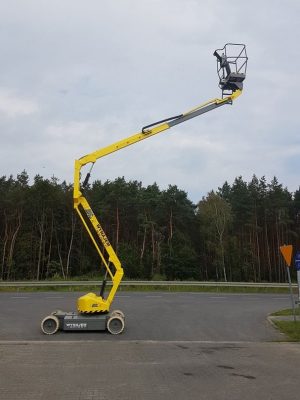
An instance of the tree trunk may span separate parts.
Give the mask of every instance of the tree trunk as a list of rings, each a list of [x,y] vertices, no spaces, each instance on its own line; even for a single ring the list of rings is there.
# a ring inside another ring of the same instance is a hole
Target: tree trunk
[[[69,271],[70,259],[72,248],[74,236],[75,227],[76,223],[76,219],[75,218],[74,213],[72,213],[71,226],[71,235],[68,252],[67,256],[66,273],[66,277],[70,276],[69,275]]]
[[[154,271],[155,255],[155,235],[154,224],[152,221],[151,226],[151,234],[152,250],[152,256],[151,273],[151,277],[153,277]]]
[[[5,229],[3,245],[2,263],[1,270],[1,277],[2,281],[4,279],[5,263],[6,251],[8,240],[8,225],[6,215],[4,212],[5,220]]]
[[[117,206],[116,211],[116,252],[118,253],[119,236],[120,223],[119,218],[119,209]]]
[[[271,261],[270,252],[268,236],[268,229],[266,219],[265,220],[265,230],[264,228],[265,234],[265,243],[267,259],[268,272],[269,278],[269,282],[272,282],[272,274]]]
[[[220,240],[221,256],[222,267],[223,271],[224,281],[227,282],[227,277],[225,265],[225,254],[224,249],[223,236],[223,232],[220,236]]]
[[[50,236],[48,252],[47,259],[46,276],[47,279],[49,275],[49,269],[51,258],[52,245],[53,233],[54,219],[53,210],[51,216],[51,221]]]
[[[63,262],[61,254],[61,246],[58,239],[57,233],[56,231],[56,235],[57,249],[59,258],[59,262],[61,267],[61,270],[62,274],[64,280],[65,278],[65,274]]]
[[[36,278],[37,282],[40,278],[41,261],[42,257],[42,253],[44,237],[44,233],[45,217],[45,212],[46,211],[42,210],[41,220],[39,221],[38,222],[39,231],[40,235],[39,245],[38,256],[37,269]]]
[[[8,264],[7,280],[9,280],[13,261],[13,256],[15,244],[17,236],[18,233],[21,226],[22,216],[22,212],[23,211],[19,210],[17,212],[17,225],[12,236],[9,252],[7,264]]]
[[[258,231],[258,225],[257,216],[257,212],[255,215],[255,224],[256,232],[255,237],[256,241],[257,253],[258,273],[258,281],[261,282],[261,262],[260,247]]]
[[[145,222],[144,229],[143,238],[141,251],[140,256],[140,264],[142,264],[142,262],[144,255],[146,242],[147,230],[147,226]]]

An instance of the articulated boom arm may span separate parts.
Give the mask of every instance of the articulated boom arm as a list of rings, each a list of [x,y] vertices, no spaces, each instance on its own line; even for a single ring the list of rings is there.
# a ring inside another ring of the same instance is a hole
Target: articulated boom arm
[[[91,170],[94,164],[98,159],[148,138],[166,130],[176,125],[227,104],[232,104],[233,100],[239,96],[242,92],[242,84],[237,87],[234,83],[230,86],[231,92],[228,96],[221,98],[216,98],[182,114],[153,123],[144,127],[140,132],[106,147],[97,150],[91,153],[86,155],[75,161],[74,180],[74,191],[73,196],[75,209],[79,215],[106,269],[106,276],[108,275],[112,282],[112,286],[106,299],[103,297],[105,288],[106,278],[104,279],[99,297],[95,293],[90,293],[79,298],[77,303],[78,311],[82,313],[91,313],[108,312],[124,273],[120,261],[115,252],[102,228],[100,223],[94,214],[87,200],[84,195],[84,187],[86,186],[90,176],[90,171],[81,186],[80,182],[81,168],[88,164],[91,164]],[[221,68],[226,68],[226,57],[223,56]],[[231,83],[230,75],[227,79],[227,86]],[[103,252],[100,248],[101,244],[105,251]],[[217,61],[220,63],[220,56]]]

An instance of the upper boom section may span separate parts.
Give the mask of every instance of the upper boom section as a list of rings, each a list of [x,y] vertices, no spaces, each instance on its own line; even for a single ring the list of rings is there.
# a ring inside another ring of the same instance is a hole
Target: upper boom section
[[[228,43],[222,49],[218,49],[213,53],[217,58],[219,81],[219,85],[222,90],[222,98],[216,98],[208,101],[182,114],[155,122],[142,128],[141,132],[103,148],[97,150],[86,155],[75,161],[74,182],[74,205],[76,206],[78,199],[82,194],[80,188],[80,171],[83,166],[89,163],[93,164],[100,158],[129,146],[147,138],[151,137],[176,125],[226,104],[232,104],[233,100],[239,96],[242,92],[243,86],[243,82],[246,76],[246,70],[248,57],[247,57],[245,44],[232,44]],[[89,172],[83,183],[83,187],[87,185],[90,174]]]
[[[159,121],[146,126],[142,130],[142,131],[127,138],[114,143],[106,147],[101,148],[91,153],[86,155],[75,161],[74,180],[74,190],[73,194],[75,207],[78,199],[82,194],[80,190],[80,171],[82,167],[89,163],[94,164],[98,159],[136,143],[166,130],[176,125],[198,116],[226,104],[232,104],[233,100],[241,94],[241,90],[237,90],[229,96],[221,99],[217,98],[209,101],[191,110],[177,116],[162,121],[169,121],[165,122]],[[90,174],[88,173],[86,178],[84,181],[83,186],[87,185]]]

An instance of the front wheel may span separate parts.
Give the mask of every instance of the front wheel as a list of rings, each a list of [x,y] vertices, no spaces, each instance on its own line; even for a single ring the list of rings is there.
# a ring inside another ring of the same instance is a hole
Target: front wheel
[[[125,324],[124,325],[124,320],[121,316],[115,315],[113,315],[108,319],[107,324],[107,329],[111,334],[116,335],[117,335],[123,332]]]
[[[54,315],[50,315],[46,317],[45,317],[41,323],[41,328],[43,333],[47,335],[51,335],[56,333],[58,331],[59,327],[59,319]]]

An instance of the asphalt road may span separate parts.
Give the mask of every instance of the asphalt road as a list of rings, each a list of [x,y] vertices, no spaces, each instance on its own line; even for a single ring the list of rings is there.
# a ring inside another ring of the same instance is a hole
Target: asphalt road
[[[42,318],[58,308],[74,311],[77,294],[53,293],[0,293],[0,398],[7,400],[64,399],[97,400],[186,399],[235,400],[266,399],[279,400],[299,397],[300,344],[277,342],[284,339],[266,320],[266,315],[270,312],[290,306],[288,295],[246,295],[190,293],[120,293],[113,306],[123,310],[126,316],[126,330],[122,335],[114,336],[104,333],[59,333],[49,337],[40,332],[39,324]]]
[[[0,293],[0,340],[48,340],[111,340],[115,341],[126,340],[153,340],[168,341],[172,340],[217,341],[264,341],[277,340],[281,338],[280,334],[269,325],[266,319],[267,314],[273,311],[290,306],[288,295],[238,294],[177,293],[153,292],[138,293],[124,292],[116,297],[113,309],[121,309],[126,315],[126,327],[124,333],[120,336],[116,337],[104,332],[60,332],[50,337],[43,335],[40,329],[40,323],[42,319],[56,309],[71,311],[76,310],[76,299],[81,294],[60,292],[50,293],[36,293]]]

